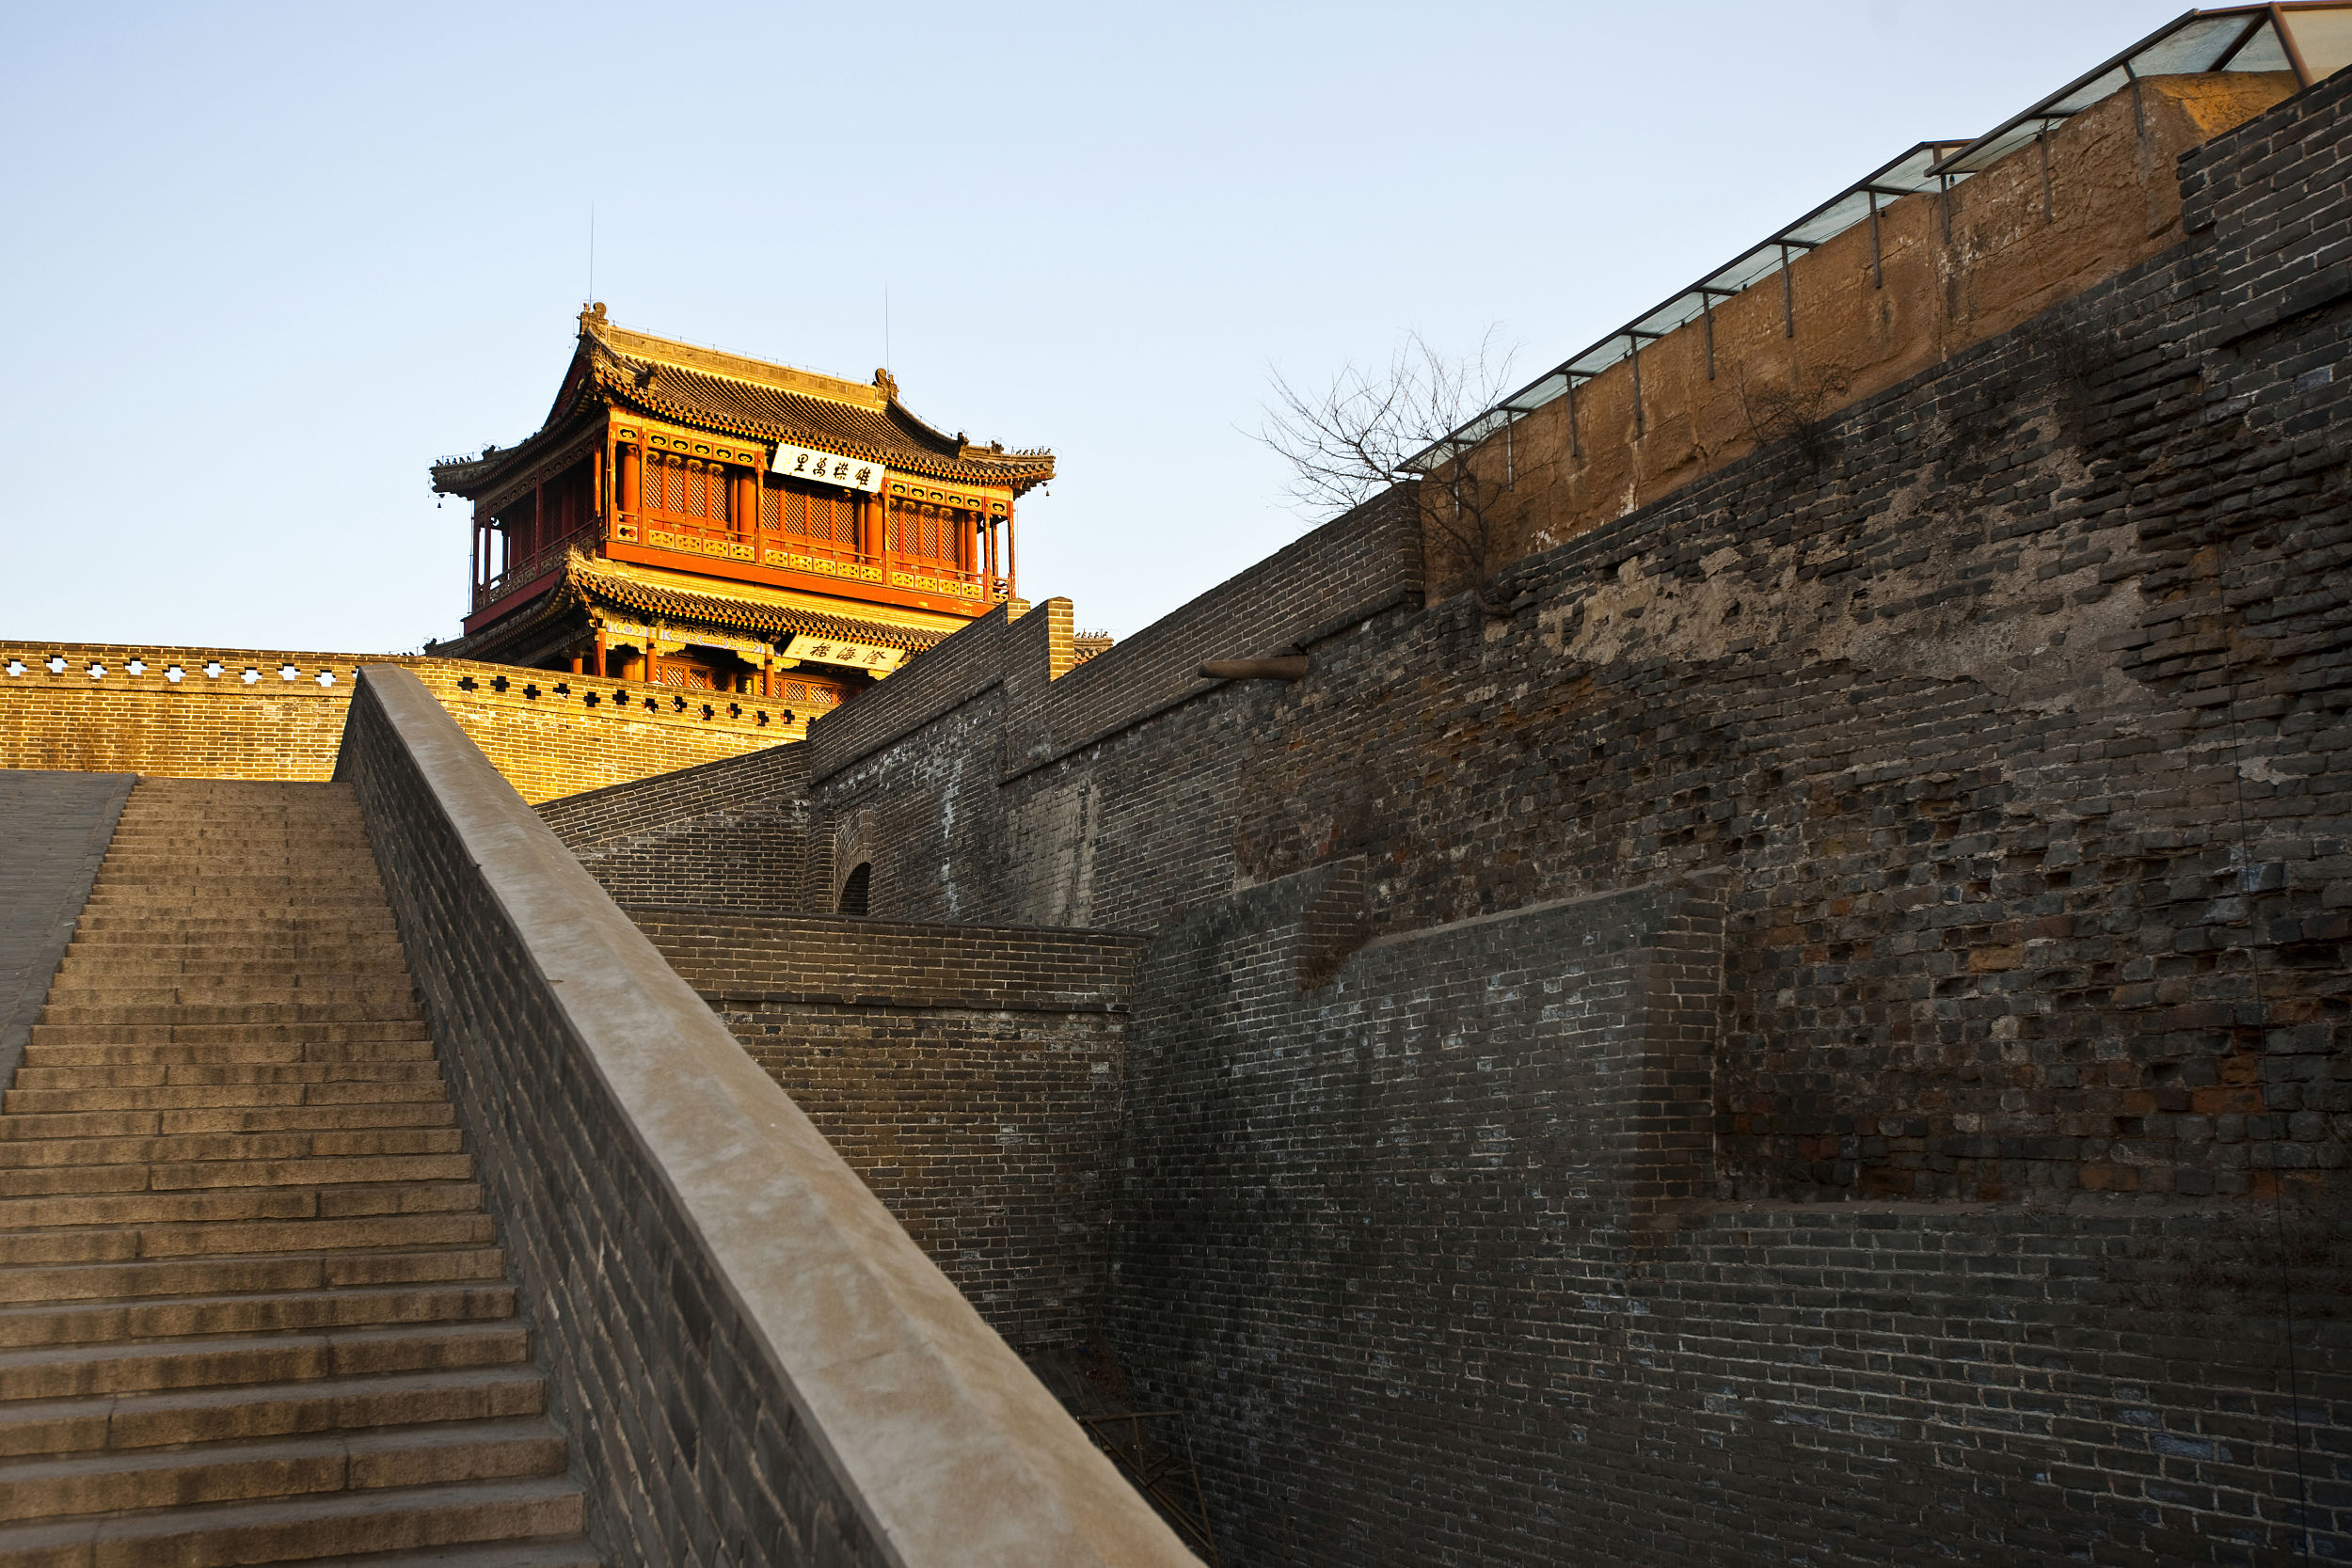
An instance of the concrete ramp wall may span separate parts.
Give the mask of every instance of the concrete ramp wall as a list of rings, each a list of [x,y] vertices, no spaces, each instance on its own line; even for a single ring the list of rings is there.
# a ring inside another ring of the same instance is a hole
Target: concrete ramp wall
[[[935,1565],[1178,1565],[1196,1561],[839,1158],[408,671],[370,665],[354,698],[336,773],[355,785],[442,1058],[540,1337],[556,1415],[568,1428],[600,1513],[592,1525],[610,1561]]]
[[[136,775],[125,773],[91,773],[0,769],[0,1089],[11,1083],[57,967],[73,931]]]

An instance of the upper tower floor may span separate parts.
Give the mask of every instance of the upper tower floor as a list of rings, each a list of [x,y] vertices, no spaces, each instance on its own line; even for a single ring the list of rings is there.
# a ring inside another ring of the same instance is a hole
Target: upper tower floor
[[[434,490],[473,500],[475,516],[466,633],[471,635],[516,614],[557,588],[569,554],[695,575],[723,594],[727,584],[802,594],[934,615],[972,618],[1015,595],[1014,512],[1020,497],[1054,475],[1054,455],[1042,450],[1013,451],[942,432],[906,409],[887,371],[863,384],[620,328],[596,303],[580,314],[578,346],[543,427],[518,445],[439,462],[432,469]]]

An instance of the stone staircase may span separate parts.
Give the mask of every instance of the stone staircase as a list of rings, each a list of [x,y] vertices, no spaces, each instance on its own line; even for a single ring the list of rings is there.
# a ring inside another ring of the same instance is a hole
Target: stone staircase
[[[146,780],[135,789],[0,1116],[0,1568],[329,1562],[562,1568],[594,1563],[563,1436],[545,1417],[545,1386],[425,1028],[354,801],[339,784]]]

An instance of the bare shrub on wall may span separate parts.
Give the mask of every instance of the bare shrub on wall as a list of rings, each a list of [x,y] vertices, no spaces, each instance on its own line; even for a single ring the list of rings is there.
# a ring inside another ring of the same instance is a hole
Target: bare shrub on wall
[[[1493,584],[1543,487],[1525,455],[1509,425],[1456,446],[1426,468],[1408,466],[1498,402],[1508,388],[1513,354],[1497,349],[1498,329],[1490,327],[1470,356],[1447,356],[1417,333],[1407,335],[1384,367],[1348,363],[1325,386],[1304,388],[1274,372],[1272,395],[1257,437],[1283,458],[1291,470],[1285,492],[1296,510],[1318,520],[1340,515],[1375,495],[1400,488],[1414,499],[1424,541],[1443,579],[1468,582],[1487,613],[1506,616],[1515,608]]]

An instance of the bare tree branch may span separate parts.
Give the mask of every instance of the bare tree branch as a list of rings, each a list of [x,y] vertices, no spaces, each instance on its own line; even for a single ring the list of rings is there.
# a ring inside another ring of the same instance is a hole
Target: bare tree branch
[[[1474,441],[1423,472],[1406,465],[1497,404],[1509,385],[1512,351],[1497,352],[1498,327],[1490,326],[1472,356],[1449,357],[1416,332],[1403,340],[1385,368],[1369,369],[1350,361],[1322,388],[1304,388],[1272,371],[1272,394],[1257,438],[1286,460],[1291,475],[1286,490],[1295,509],[1311,517],[1334,516],[1378,494],[1404,485],[1416,498],[1425,541],[1473,584],[1482,607],[1498,615],[1511,610],[1492,591],[1491,578],[1506,546],[1505,528],[1525,511],[1511,496],[1527,473],[1506,451],[1500,465]]]

